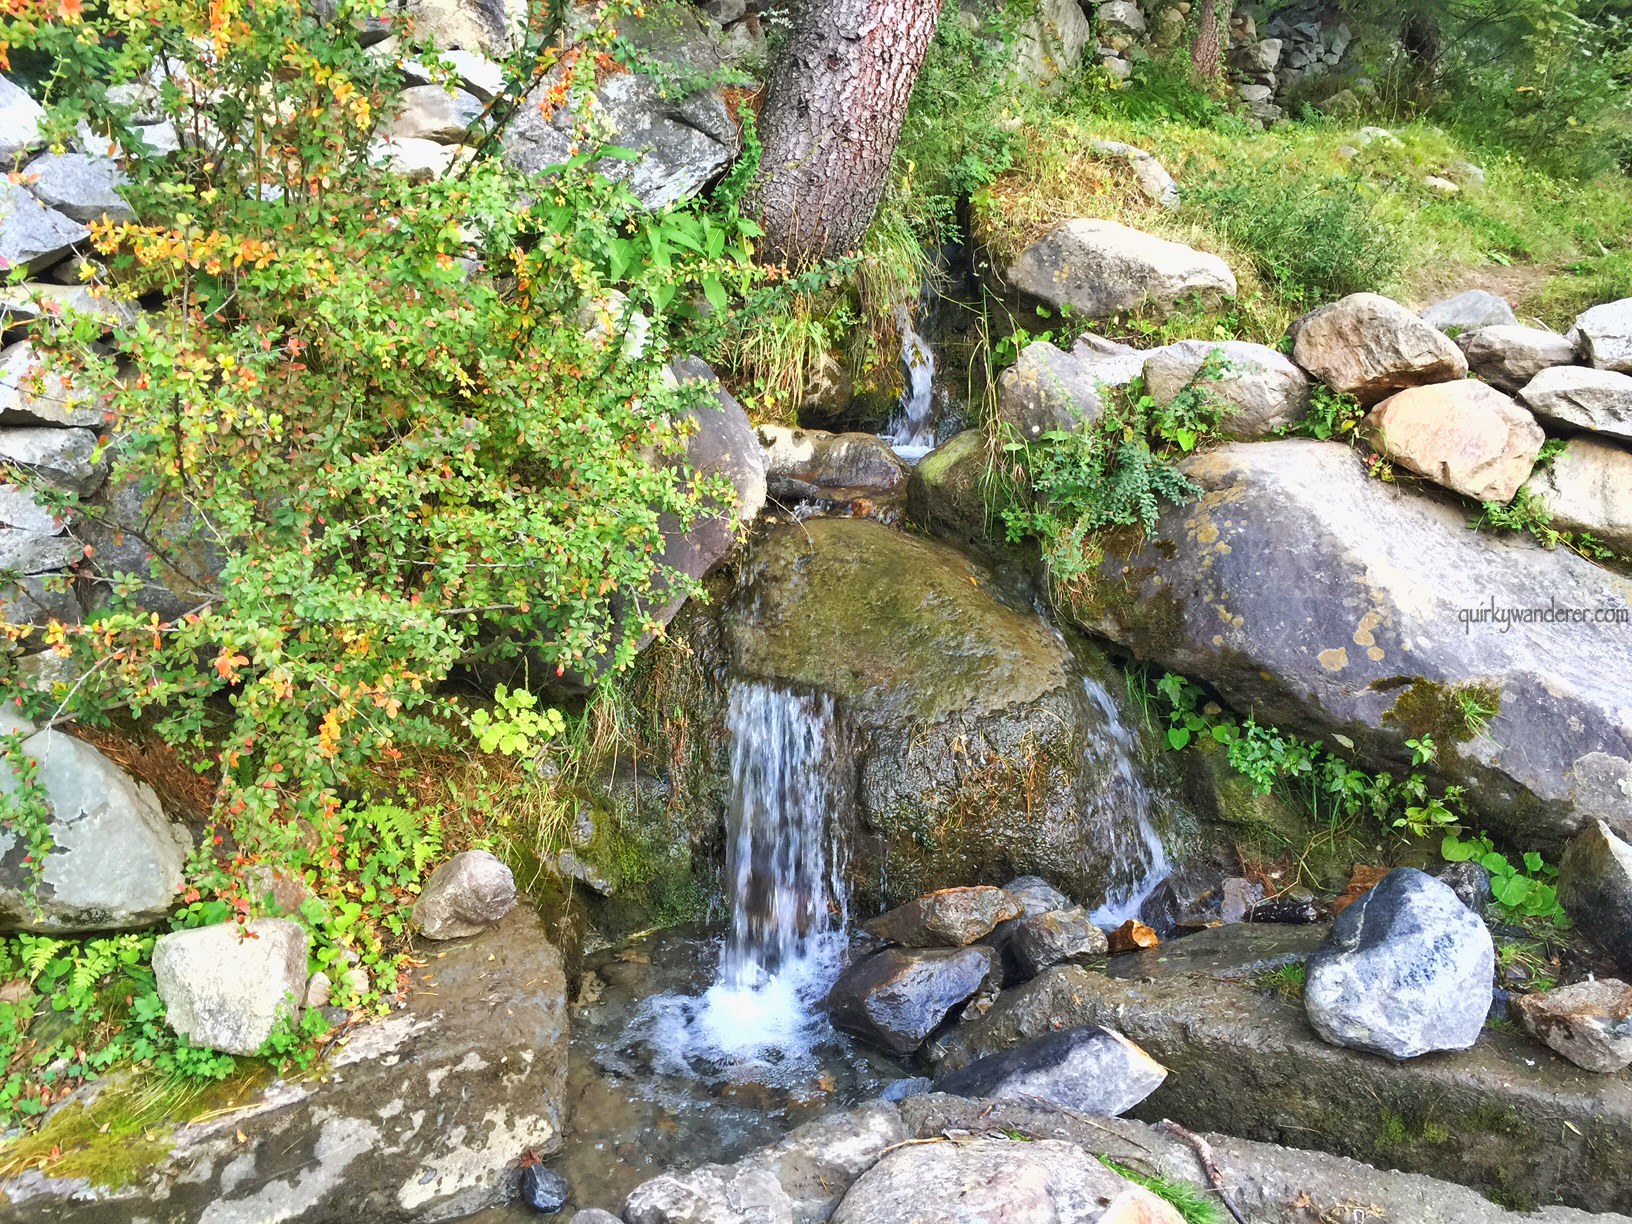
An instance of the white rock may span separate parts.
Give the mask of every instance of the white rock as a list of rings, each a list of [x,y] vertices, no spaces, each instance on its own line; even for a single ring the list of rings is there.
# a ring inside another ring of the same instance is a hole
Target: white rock
[[[91,461],[97,445],[96,435],[88,429],[11,427],[0,429],[0,463],[21,468],[41,480],[87,497],[100,486],[106,475],[106,464]]]
[[[48,370],[29,341],[21,341],[0,351],[0,424],[47,425],[93,427],[103,424],[104,415],[89,392],[70,386],[59,373]]]
[[[89,230],[56,209],[50,208],[21,186],[0,178],[0,271],[24,268],[31,271],[47,267],[70,254],[74,246],[89,236]]]
[[[484,107],[479,99],[461,89],[451,89],[442,85],[414,85],[401,91],[401,111],[389,122],[389,132],[397,140],[416,138],[457,145],[481,115]]]
[[[1245,439],[1270,436],[1283,427],[1293,425],[1308,413],[1311,383],[1307,375],[1281,352],[1267,346],[1238,341],[1218,342],[1186,340],[1164,346],[1153,353],[1142,368],[1147,391],[1158,405],[1165,406],[1196,378],[1207,358],[1217,351],[1226,367],[1222,376],[1203,385],[1206,393],[1229,406],[1220,428],[1228,436]]]
[[[1098,319],[1143,307],[1161,315],[1189,298],[1214,303],[1237,292],[1236,279],[1226,264],[1216,256],[1111,221],[1078,219],[1067,222],[1027,247],[1005,272],[1004,277],[1011,288],[1056,310],[1069,305],[1081,318]]]
[[[474,850],[456,855],[438,867],[426,883],[413,911],[414,922],[425,936],[432,939],[454,939],[478,934],[499,922],[516,905],[516,889],[512,873],[497,857],[486,851]]]
[[[1594,306],[1577,316],[1568,336],[1589,364],[1595,368],[1626,372],[1632,370],[1632,297]]]
[[[39,125],[44,116],[43,108],[23,90],[6,77],[0,75],[0,168],[9,171],[14,157],[40,143]]]
[[[1573,532],[1587,532],[1617,552],[1632,556],[1632,453],[1612,444],[1579,436],[1570,441],[1563,452],[1530,479],[1526,486],[1549,507],[1553,527]]]
[[[1497,325],[1477,329],[1459,336],[1457,342],[1466,357],[1472,372],[1506,392],[1512,393],[1525,386],[1537,374],[1545,369],[1573,364],[1578,356],[1575,345],[1565,337],[1544,329],[1512,325]]]
[[[1519,399],[1539,417],[1559,424],[1632,440],[1632,375],[1575,366],[1555,366],[1541,371],[1519,391]]]
[[[162,935],[155,943],[152,960],[157,992],[165,1004],[169,1026],[196,1046],[244,1056],[259,1051],[280,1021],[296,1019],[307,990],[308,936],[297,921],[265,917],[241,927],[232,922]]]
[[[45,153],[29,162],[23,173],[32,177],[29,186],[35,196],[75,221],[88,222],[106,217],[117,222],[134,219],[134,210],[116,191],[129,180],[112,160],[79,153]]]
[[[1422,320],[1443,331],[1455,328],[1461,333],[1488,326],[1517,324],[1517,319],[1506,300],[1485,290],[1474,289],[1434,303],[1421,312]]]

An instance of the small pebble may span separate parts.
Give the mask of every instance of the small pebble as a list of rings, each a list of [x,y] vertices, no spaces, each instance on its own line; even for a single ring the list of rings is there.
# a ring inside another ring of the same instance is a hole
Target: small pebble
[[[569,1187],[565,1178],[554,1170],[539,1164],[533,1164],[524,1169],[521,1181],[521,1198],[529,1206],[543,1214],[559,1213],[568,1201]]]

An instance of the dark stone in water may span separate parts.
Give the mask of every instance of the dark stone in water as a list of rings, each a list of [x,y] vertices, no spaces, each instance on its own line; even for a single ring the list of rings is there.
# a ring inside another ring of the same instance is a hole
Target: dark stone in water
[[[567,1180],[559,1173],[541,1164],[532,1164],[523,1170],[520,1189],[522,1200],[530,1207],[543,1214],[554,1214],[560,1212],[568,1201],[570,1191]]]
[[[1078,907],[1019,919],[1005,950],[1005,970],[1012,959],[1022,978],[1027,979],[1062,961],[1088,961],[1103,957],[1109,948],[1106,934],[1092,923],[1086,911]]]
[[[893,1081],[884,1087],[880,1094],[881,1100],[897,1102],[913,1096],[922,1095],[932,1090],[932,1081],[926,1077],[911,1077]]]
[[[1166,1077],[1166,1069],[1124,1036],[1094,1024],[1045,1034],[1011,1050],[986,1056],[938,1078],[936,1089],[949,1094],[978,1098],[1042,1100],[1093,1115],[1118,1115],[1132,1108],[1156,1090]]]
[[[1289,896],[1269,898],[1253,906],[1248,921],[1264,924],[1307,925],[1320,921],[1320,912],[1312,899]]]
[[[911,1054],[954,1008],[967,1000],[1001,972],[998,955],[985,945],[962,948],[913,950],[889,948],[849,967],[830,991],[827,1003],[833,1026],[899,1055]]]

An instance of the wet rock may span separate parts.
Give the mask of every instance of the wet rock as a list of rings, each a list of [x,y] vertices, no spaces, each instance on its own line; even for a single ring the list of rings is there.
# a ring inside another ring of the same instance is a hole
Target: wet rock
[[[613,896],[616,891],[615,883],[585,860],[574,850],[569,848],[561,851],[554,858],[555,869],[563,876],[579,883],[603,896]]]
[[[815,1222],[827,1220],[848,1187],[888,1149],[909,1138],[894,1104],[882,1101],[827,1115],[794,1130],[781,1142],[743,1158],[732,1166],[706,1165],[688,1174],[665,1174],[636,1188],[626,1199],[623,1215],[628,1224],[758,1224],[762,1221]]]
[[[23,468],[41,480],[85,497],[94,493],[106,477],[106,464],[91,461],[97,445],[96,434],[85,429],[24,428],[0,428],[0,463]]]
[[[1613,444],[1579,436],[1529,480],[1526,487],[1550,510],[1552,527],[1566,531],[1591,534],[1609,548],[1624,555],[1632,552],[1632,453]]]
[[[946,889],[923,896],[864,923],[864,930],[877,938],[908,947],[961,947],[972,943],[991,932],[998,923],[1017,918],[1024,912],[1021,903],[1001,889],[985,886]]]
[[[1484,290],[1474,289],[1434,303],[1421,312],[1421,318],[1430,325],[1442,331],[1468,332],[1485,327],[1517,324],[1517,319],[1507,301],[1499,296]]]
[[[1094,1023],[1121,1032],[1170,1070],[1161,1088],[1133,1111],[1142,1120],[1169,1118],[1197,1132],[1225,1130],[1268,1143],[1288,1143],[1548,1202],[1565,1202],[1591,1211],[1616,1211],[1632,1205],[1632,1170],[1600,1156],[1632,1142],[1632,1082],[1585,1072],[1543,1052],[1522,1034],[1488,1031],[1473,1048],[1400,1062],[1329,1044],[1312,1032],[1301,1008],[1245,982],[1217,981],[1204,971],[1140,980],[1114,978],[1075,966],[1060,966],[1005,994],[984,1018],[959,1024],[943,1043],[949,1068],[1059,1029]],[[919,1118],[945,1098],[934,1096],[902,1102],[902,1112]],[[1435,1218],[1408,1209],[1401,1219]],[[1278,1219],[1307,1219],[1289,1209]],[[1475,1138],[1446,1143],[1446,1135]]]
[[[83,223],[106,218],[116,222],[134,220],[134,210],[117,192],[128,180],[113,160],[76,153],[46,153],[32,160],[25,169],[25,175],[35,176],[29,187],[37,197],[72,220]]]
[[[523,1170],[520,1188],[520,1196],[523,1203],[534,1210],[544,1214],[554,1214],[560,1212],[567,1204],[570,1192],[567,1180],[558,1172],[540,1164],[531,1164]]]
[[[1558,899],[1568,914],[1622,969],[1632,973],[1632,847],[1601,820],[1592,822],[1571,841],[1559,865]]]
[[[932,1090],[932,1080],[927,1077],[918,1076],[895,1080],[885,1086],[880,1093],[881,1100],[898,1102],[912,1096],[921,1095]]]
[[[32,1172],[0,1180],[0,1215],[19,1224],[101,1224],[111,1219],[152,1217],[158,1203],[165,1221],[366,1221],[377,1224],[459,1218],[517,1197],[517,1158],[528,1149],[546,1158],[558,1149],[566,1089],[567,1019],[562,961],[533,912],[518,908],[500,927],[477,938],[423,948],[402,1007],[349,1033],[325,1058],[321,1075],[300,1075],[241,1090],[230,1112],[208,1111],[195,1123],[146,1131],[157,1155],[137,1160],[124,1186],[89,1187],[85,1179]],[[90,1102],[111,1085],[104,1080],[75,1096]]]
[[[1473,380],[1403,390],[1379,403],[1363,421],[1359,431],[1366,440],[1392,461],[1475,500],[1507,503],[1529,476],[1546,435],[1527,411],[1501,392]]]
[[[152,963],[157,992],[165,1004],[167,1024],[195,1046],[246,1056],[259,1051],[279,1023],[295,1023],[307,990],[308,937],[301,924],[287,919],[263,918],[242,926],[231,922],[161,935],[154,945]]]
[[[1078,907],[1022,918],[1017,921],[1005,945],[1005,955],[1013,957],[1021,978],[1029,978],[1055,964],[1067,961],[1088,961],[1104,956],[1109,948],[1105,933],[1091,921],[1086,911]]]
[[[1226,879],[1222,882],[1220,900],[1220,920],[1227,925],[1246,921],[1255,906],[1264,899],[1264,891],[1261,885],[1237,877]]]
[[[1119,927],[1107,933],[1108,950],[1114,954],[1121,954],[1159,947],[1161,940],[1155,930],[1136,918],[1130,918]]]
[[[52,729],[28,735],[21,749],[39,762],[37,777],[53,813],[48,827],[53,843],[33,898],[29,896],[32,867],[24,862],[28,844],[11,830],[0,830],[0,931],[32,931],[55,934],[140,928],[160,922],[182,889],[185,864],[192,847],[192,837],[164,814],[151,787],[136,781],[90,744]],[[0,789],[11,791],[16,783],[11,769],[0,770]],[[5,730],[29,730],[25,723]]]
[[[1158,947],[1116,956],[1109,963],[1105,972],[1120,978],[1153,978],[1200,974],[1219,981],[1251,981],[1290,964],[1301,964],[1326,941],[1328,929],[1320,925],[1238,924],[1210,928],[1168,941]]]
[[[890,947],[849,967],[831,989],[826,1003],[834,1026],[901,1056],[912,1053],[955,1007],[969,999],[998,973],[997,957],[989,948],[979,946],[956,949],[904,950]]]
[[[1245,439],[1271,435],[1298,422],[1308,413],[1310,390],[1309,377],[1280,352],[1267,346],[1237,341],[1218,342],[1186,340],[1164,346],[1153,353],[1142,368],[1147,390],[1158,406],[1165,406],[1195,381],[1206,360],[1216,353],[1225,366],[1222,375],[1197,385],[1215,400],[1228,406],[1219,428],[1227,436]]]
[[[1575,346],[1589,365],[1601,370],[1632,371],[1632,297],[1591,307],[1576,317],[1567,337]]]
[[[982,430],[973,429],[959,433],[929,453],[914,466],[907,488],[907,512],[916,523],[938,536],[967,543],[986,540],[988,513],[983,488],[987,472],[987,441]]]
[[[39,143],[39,125],[44,116],[44,109],[22,89],[6,77],[0,75],[0,162],[8,173],[12,168],[12,161],[16,156]]]
[[[1575,366],[1556,366],[1539,372],[1518,394],[1520,401],[1543,420],[1572,428],[1588,430],[1624,439],[1632,439],[1632,375]]]
[[[1134,1224],[1182,1224],[1182,1217],[1165,1201],[1119,1176],[1078,1146],[1053,1140],[1024,1141],[988,1136],[966,1143],[936,1143],[903,1147],[885,1156],[853,1185],[833,1214],[833,1224],[963,1224],[967,1221],[1012,1224],[1047,1221],[1063,1224]]]
[[[74,245],[89,237],[89,230],[57,210],[50,208],[22,187],[8,180],[0,180],[0,267],[9,270],[20,268],[36,271],[47,267],[70,254]]]
[[[1388,298],[1369,293],[1356,293],[1304,315],[1292,325],[1294,362],[1336,390],[1353,396],[1368,407],[1400,389],[1461,379],[1468,368],[1461,350],[1440,331]]]
[[[1492,895],[1489,871],[1477,862],[1465,861],[1444,863],[1435,868],[1431,874],[1451,889],[1461,903],[1477,916],[1483,917]]]
[[[1456,341],[1466,357],[1470,370],[1480,378],[1506,392],[1517,392],[1542,371],[1550,368],[1571,365],[1578,357],[1574,344],[1563,336],[1543,329],[1513,325],[1495,325],[1462,334]]]
[[[759,425],[755,430],[765,451],[765,469],[768,478],[783,477],[822,489],[892,492],[907,483],[908,468],[876,434],[850,433],[839,434],[774,425]]]
[[[1321,921],[1321,910],[1311,896],[1299,896],[1295,894],[1268,898],[1251,906],[1246,920],[1253,923],[1281,925],[1309,925]]]
[[[1581,982],[1542,993],[1519,996],[1512,1005],[1524,1030],[1581,1068],[1612,1075],[1632,1064],[1632,987],[1617,979],[1600,979]]]
[[[1109,221],[1081,219],[1069,221],[1027,247],[1003,274],[1004,282],[1013,290],[1056,311],[1068,306],[1081,318],[1100,319],[1138,308],[1163,316],[1184,300],[1213,304],[1236,293],[1235,277],[1219,257]]]
[[[1304,1000],[1311,1024],[1325,1041],[1400,1059],[1412,1058],[1431,1051],[1468,1048],[1479,1038],[1488,1011],[1495,963],[1491,934],[1446,885],[1415,869],[1397,868],[1342,912],[1334,923],[1328,944],[1309,959]]]
[[[998,416],[1021,440],[1031,442],[1052,431],[1077,432],[1094,423],[1102,415],[1101,385],[1091,366],[1045,341],[1034,341],[1023,349],[1017,361],[999,377]]]
[[[623,1220],[610,1212],[597,1208],[581,1208],[571,1217],[574,1224],[624,1224]]]
[[[1412,767],[1403,740],[1426,732],[1456,751],[1441,753],[1433,772],[1468,787],[1470,805],[1511,841],[1528,846],[1555,847],[1594,816],[1632,824],[1632,755],[1621,728],[1632,698],[1624,625],[1493,619],[1492,609],[1523,608],[1551,598],[1568,608],[1632,607],[1632,583],[1570,553],[1468,531],[1466,509],[1372,480],[1349,448],[1333,443],[1290,439],[1219,447],[1182,465],[1203,490],[1196,503],[1164,512],[1153,533],[1111,547],[1097,572],[1061,595],[1075,622],[1179,673],[1205,678],[1233,708],[1259,710],[1259,719],[1319,740],[1343,734],[1370,768],[1402,774]],[[1477,737],[1468,736],[1456,692],[1467,687],[1500,694],[1500,711]]]
[[[1070,898],[1043,879],[1036,876],[1024,876],[1011,880],[1002,889],[1021,904],[1025,918],[1058,910],[1067,910],[1073,908]]]
[[[426,882],[413,910],[414,923],[427,938],[441,940],[472,936],[498,923],[516,906],[516,891],[514,879],[509,868],[489,851],[475,850],[460,853],[440,865]]]
[[[1138,797],[1128,785],[1132,765],[1098,751],[1115,739],[1108,727],[1120,682],[1091,648],[1073,650],[1037,613],[1025,592],[1008,588],[1000,575],[950,547],[862,520],[820,518],[776,527],[756,540],[743,570],[741,588],[727,603],[721,618],[735,675],[832,694],[857,745],[856,808],[861,827],[878,836],[856,839],[852,872],[857,882],[882,882],[882,904],[896,904],[938,887],[1040,874],[1091,907],[1103,899],[1114,829]],[[923,853],[926,836],[938,847],[932,856]],[[1132,730],[1121,735],[1139,750]]]
[[[483,102],[464,90],[436,84],[407,86],[401,93],[401,111],[388,123],[388,131],[394,138],[428,140],[444,144],[458,144],[483,113]]]
[[[1119,1033],[1093,1025],[1047,1033],[1015,1048],[981,1057],[936,1079],[937,1091],[974,1098],[1040,1100],[1091,1115],[1119,1115],[1134,1107],[1161,1086],[1167,1070]]]

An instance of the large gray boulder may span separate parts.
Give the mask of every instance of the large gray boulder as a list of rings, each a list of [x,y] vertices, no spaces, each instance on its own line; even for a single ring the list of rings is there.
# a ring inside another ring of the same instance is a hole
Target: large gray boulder
[[[438,50],[459,49],[478,52],[501,59],[521,45],[528,13],[526,0],[408,0],[404,7],[412,22],[416,39],[435,43]]]
[[[1076,68],[1092,38],[1092,28],[1081,6],[1074,0],[1042,0],[1034,13],[1016,33],[1010,70],[1020,79],[1029,83],[1045,86],[1054,84]]]
[[[1354,396],[1361,404],[1369,406],[1402,388],[1461,379],[1468,370],[1462,351],[1440,331],[1389,298],[1370,293],[1356,293],[1304,315],[1293,324],[1293,361],[1337,391]]]
[[[132,778],[91,745],[54,729],[27,735],[21,750],[39,763],[37,777],[51,812],[48,828],[53,843],[32,896],[33,874],[26,841],[12,830],[0,830],[0,932],[22,930],[58,934],[146,927],[163,920],[183,886],[185,864],[192,847],[191,834],[164,814],[152,789]],[[0,789],[13,794],[18,782],[10,769],[0,770]]]
[[[1589,365],[1602,370],[1632,371],[1632,297],[1592,307],[1578,315],[1567,335]]]
[[[93,1186],[88,1178],[32,1171],[0,1179],[0,1214],[11,1224],[103,1224],[110,1219],[231,1222],[309,1220],[392,1224],[461,1218],[516,1198],[519,1157],[528,1149],[545,1158],[559,1150],[566,1100],[568,1016],[562,959],[533,912],[519,908],[498,929],[472,940],[441,945],[411,970],[412,988],[388,1016],[356,1028],[329,1048],[318,1073],[235,1086],[231,1110],[207,1109],[192,1121],[150,1127],[147,1142],[120,1164],[129,1179],[123,1185]],[[116,1078],[91,1085],[70,1101],[94,1110],[102,1092],[141,1092],[144,1085]],[[83,1127],[66,1140],[63,1167],[96,1168],[105,1155],[81,1152]],[[109,1108],[131,1108],[129,1096],[109,1098]]]
[[[1546,436],[1529,412],[1496,389],[1476,381],[1464,380],[1402,390],[1379,403],[1363,421],[1359,432],[1377,451],[1398,464],[1477,501],[1507,503],[1530,475]]]
[[[831,989],[826,1003],[833,1026],[902,1057],[914,1052],[954,1009],[989,984],[996,984],[998,969],[996,952],[982,945],[955,949],[913,949],[887,948],[848,967]]]
[[[1571,841],[1559,865],[1557,893],[1561,905],[1579,925],[1624,971],[1632,972],[1632,845],[1601,819],[1588,825]]]
[[[1167,345],[1153,352],[1142,368],[1146,389],[1158,406],[1166,406],[1197,379],[1205,363],[1215,352],[1224,367],[1223,374],[1198,386],[1227,409],[1219,428],[1226,436],[1243,439],[1265,437],[1296,424],[1308,413],[1311,383],[1307,375],[1283,354],[1267,346],[1239,341],[1215,342],[1188,339]]]
[[[965,1097],[1046,1101],[1085,1114],[1115,1116],[1132,1109],[1162,1085],[1168,1071],[1127,1038],[1110,1029],[1089,1025],[1050,1032],[1007,1051],[986,1055],[937,1078],[935,1090]]]
[[[6,77],[0,75],[0,169],[9,172],[17,155],[38,144],[40,139],[39,125],[44,116],[44,109],[22,89]]]
[[[836,433],[777,425],[758,425],[755,430],[765,451],[765,467],[768,484],[775,482],[821,490],[893,492],[908,480],[908,467],[878,435],[855,432]]]
[[[1063,595],[1069,616],[1168,669],[1209,681],[1236,710],[1253,710],[1260,721],[1331,743],[1341,735],[1361,761],[1399,774],[1412,766],[1403,739],[1429,733],[1440,753],[1429,774],[1466,785],[1470,808],[1515,843],[1549,850],[1596,817],[1632,832],[1632,752],[1625,735],[1625,711],[1632,706],[1632,674],[1626,666],[1626,626],[1589,610],[1632,606],[1632,583],[1563,549],[1549,551],[1523,538],[1468,531],[1465,507],[1370,479],[1354,451],[1338,443],[1292,440],[1228,445],[1186,461],[1182,468],[1202,489],[1198,502],[1166,511],[1150,534],[1112,542],[1098,571]],[[1459,691],[1500,709],[1477,734],[1462,715]],[[1524,613],[1550,605],[1584,609],[1581,619]]]
[[[20,485],[0,484],[0,569],[24,575],[36,575],[60,569],[82,556],[82,549],[65,531],[66,523],[32,491]]]
[[[1021,440],[1031,442],[1052,431],[1076,432],[1096,422],[1103,412],[1100,396],[1103,385],[1091,365],[1045,341],[1034,341],[1023,350],[1016,362],[1000,376],[998,387],[998,416]]]
[[[1517,392],[1543,370],[1572,364],[1579,358],[1575,345],[1565,337],[1544,329],[1514,325],[1496,325],[1461,334],[1457,340],[1473,373],[1492,385],[1508,393]]]
[[[861,898],[897,904],[934,889],[1025,874],[1041,875],[1090,906],[1102,902],[1118,840],[1133,836],[1127,814],[1139,798],[1126,784],[1139,768],[1137,736],[1131,762],[1113,761],[1086,750],[1111,744],[1108,689],[1121,687],[1091,647],[1071,648],[1018,591],[1011,593],[999,575],[955,549],[863,519],[820,518],[778,526],[756,540],[723,617],[732,670],[743,678],[835,695],[857,744],[856,817],[868,835],[853,840],[852,875]],[[970,462],[980,462],[976,434]]]
[[[876,917],[864,923],[864,929],[876,938],[907,947],[962,947],[986,936],[1000,923],[1019,917],[1024,912],[1021,902],[1001,889],[988,886],[971,886],[940,890],[916,899]]]
[[[894,1104],[877,1100],[857,1108],[831,1113],[796,1128],[785,1139],[729,1165],[704,1165],[688,1173],[667,1173],[640,1185],[627,1196],[622,1215],[627,1224],[685,1224],[708,1220],[716,1224],[745,1219],[816,1221],[827,1220],[850,1185],[890,1149],[910,1138]]]
[[[1011,930],[1005,931],[1001,950],[1005,957],[1006,969],[1011,961],[1015,972],[1022,978],[1030,978],[1055,964],[1067,961],[1087,961],[1103,957],[1108,951],[1108,938],[1081,907],[1068,907],[1023,917],[1013,922]]]
[[[1556,366],[1540,372],[1517,393],[1520,401],[1541,419],[1571,429],[1585,430],[1625,439],[1632,439],[1632,375],[1575,366]]]
[[[115,222],[134,220],[134,210],[117,192],[128,180],[113,160],[79,153],[51,153],[47,152],[28,163],[24,174],[34,177],[30,188],[38,198],[74,221],[84,223],[105,218]]]
[[[173,932],[156,940],[152,960],[156,989],[165,1007],[169,1027],[196,1046],[240,1056],[258,1052],[276,1027],[295,1023],[306,991],[309,939],[300,923],[284,918],[261,918],[242,927],[233,922]]]
[[[1421,312],[1421,318],[1430,325],[1443,331],[1469,332],[1484,327],[1517,324],[1517,319],[1511,307],[1505,299],[1488,291],[1475,289],[1433,303]]]
[[[41,481],[86,497],[101,486],[106,476],[106,463],[93,460],[97,445],[97,436],[91,430],[74,428],[16,428],[0,427],[0,464],[21,468]]]
[[[1528,482],[1527,486],[1548,508],[1554,528],[1591,535],[1618,553],[1632,556],[1632,453],[1617,446],[1579,436]]]
[[[1324,1040],[1402,1060],[1438,1050],[1466,1049],[1478,1039],[1490,1008],[1495,966],[1494,943],[1484,923],[1464,906],[1450,887],[1418,870],[1399,867],[1347,907],[1335,921],[1327,944],[1308,959],[1304,1001],[1311,1024]]]
[[[31,272],[46,268],[69,255],[75,245],[89,237],[89,230],[57,210],[49,207],[21,186],[0,178],[0,268],[7,271],[24,268]]]
[[[1078,219],[1067,222],[1030,245],[1005,269],[1001,277],[1009,289],[1056,311],[1069,306],[1079,318],[1102,319],[1135,309],[1161,316],[1188,299],[1211,305],[1237,293],[1236,277],[1219,257],[1108,220]]]
[[[907,484],[907,510],[914,523],[938,536],[975,547],[987,541],[990,514],[985,490],[991,475],[987,436],[980,428],[959,432],[917,462]]]
[[[853,1184],[832,1216],[833,1224],[954,1224],[1135,1224],[1182,1224],[1183,1217],[1166,1201],[1115,1173],[1081,1147],[1056,1140],[986,1136],[970,1141],[903,1146],[887,1155]]]
[[[517,893],[512,871],[488,850],[470,850],[456,855],[440,865],[426,882],[413,910],[414,925],[428,938],[438,940],[470,937],[498,924],[516,905]]]

